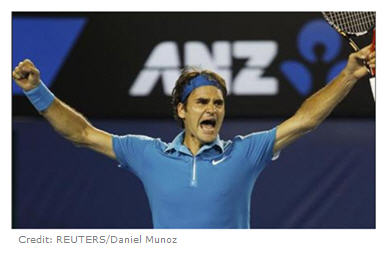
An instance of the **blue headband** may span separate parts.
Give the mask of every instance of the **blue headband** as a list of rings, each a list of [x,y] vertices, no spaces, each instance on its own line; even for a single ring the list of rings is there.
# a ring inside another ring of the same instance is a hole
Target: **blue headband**
[[[210,86],[208,85],[214,86],[220,89],[221,89],[221,87],[219,83],[217,81],[213,80],[209,80],[207,76],[203,75],[199,75],[189,81],[185,86],[181,97],[181,102],[184,102],[192,91],[197,88],[203,86]]]

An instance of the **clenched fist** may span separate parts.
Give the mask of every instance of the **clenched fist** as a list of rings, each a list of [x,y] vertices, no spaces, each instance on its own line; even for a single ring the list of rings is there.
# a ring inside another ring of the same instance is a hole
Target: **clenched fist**
[[[19,64],[14,70],[12,74],[13,78],[19,87],[20,86],[23,90],[28,91],[38,86],[40,79],[40,73],[39,71],[29,59],[25,59],[25,60],[19,63]]]

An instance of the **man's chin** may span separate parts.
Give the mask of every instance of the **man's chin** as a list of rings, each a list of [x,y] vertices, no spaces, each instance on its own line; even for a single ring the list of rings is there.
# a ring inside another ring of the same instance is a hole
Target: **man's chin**
[[[201,139],[203,143],[211,143],[216,139],[217,135],[216,131],[215,133],[209,134],[204,134],[204,132],[201,136]]]
[[[199,139],[201,143],[210,143],[214,142],[217,137],[218,133],[219,133],[219,129],[218,128],[208,129],[203,128],[199,127],[197,134]]]

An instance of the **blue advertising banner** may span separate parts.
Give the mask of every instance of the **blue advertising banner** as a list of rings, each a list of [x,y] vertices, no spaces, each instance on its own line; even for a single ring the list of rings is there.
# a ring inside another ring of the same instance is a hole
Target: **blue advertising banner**
[[[351,51],[347,44],[326,22],[319,13],[258,13],[32,13],[13,13],[13,65],[29,57],[39,68],[44,82],[63,100],[90,117],[171,117],[170,94],[181,69],[185,66],[192,65],[210,69],[224,77],[228,86],[227,117],[289,117],[308,96],[324,86],[342,70]],[[350,94],[333,113],[331,117],[375,117],[375,106],[367,77]],[[13,113],[18,116],[37,115],[14,83],[13,90]],[[367,45],[370,41],[361,41],[359,45]],[[87,97],[89,103],[83,103]]]

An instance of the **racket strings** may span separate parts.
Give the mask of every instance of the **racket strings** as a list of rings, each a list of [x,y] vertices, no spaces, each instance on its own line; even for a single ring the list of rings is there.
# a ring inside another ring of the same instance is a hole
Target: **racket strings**
[[[373,27],[375,26],[375,12],[323,12],[323,14],[328,21],[339,30],[351,34],[355,34],[355,35],[367,32]]]

